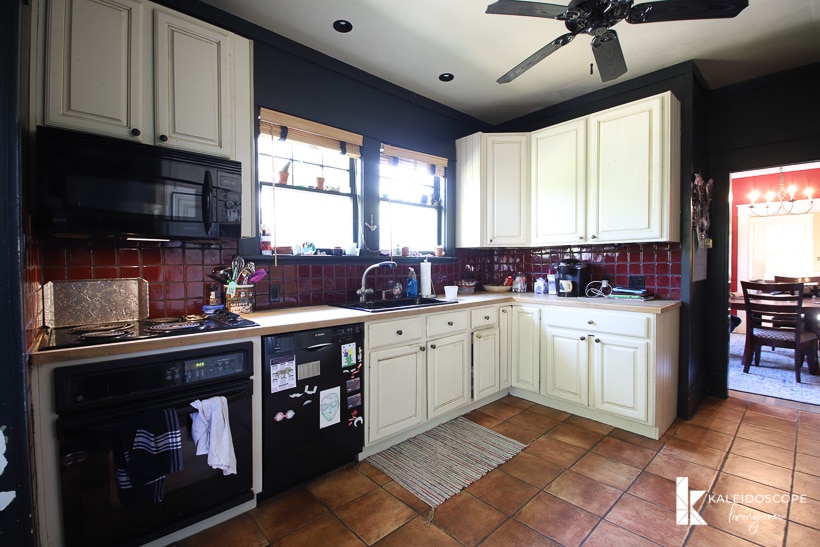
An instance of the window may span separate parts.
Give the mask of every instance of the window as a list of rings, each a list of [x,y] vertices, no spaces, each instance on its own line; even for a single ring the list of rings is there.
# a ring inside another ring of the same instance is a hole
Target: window
[[[261,109],[258,145],[258,171],[261,188],[260,201],[260,223],[263,231],[268,231],[273,237],[274,246],[299,246],[307,242],[313,243],[316,248],[349,247],[356,239],[359,199],[359,149],[362,141],[361,136],[293,117],[266,109]]]
[[[443,234],[445,183],[444,173],[447,163],[447,159],[387,145],[383,145],[380,157],[379,202],[380,233],[379,244],[381,249],[394,249],[405,246],[409,247],[411,251],[432,252],[436,246],[443,242]]]

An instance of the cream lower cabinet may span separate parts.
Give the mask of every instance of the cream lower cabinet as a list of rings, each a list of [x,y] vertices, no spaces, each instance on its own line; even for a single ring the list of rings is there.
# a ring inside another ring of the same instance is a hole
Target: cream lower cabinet
[[[428,418],[433,418],[464,405],[471,400],[470,379],[470,335],[468,331],[470,316],[466,309],[450,312],[430,314],[426,316],[427,352],[427,390]]]
[[[511,386],[512,370],[512,354],[511,356],[512,346],[511,334],[512,332],[512,305],[499,306],[498,314],[499,322],[499,390],[507,389]]]
[[[511,310],[511,351],[512,371],[511,386],[528,391],[538,393],[540,382],[540,336],[541,306],[519,305],[512,305]]]
[[[472,347],[472,400],[478,400],[497,393],[501,388],[501,361],[502,341],[499,323],[500,309],[496,306],[479,308],[471,311]],[[509,375],[505,372],[504,381],[508,382]],[[504,359],[505,367],[509,360]]]

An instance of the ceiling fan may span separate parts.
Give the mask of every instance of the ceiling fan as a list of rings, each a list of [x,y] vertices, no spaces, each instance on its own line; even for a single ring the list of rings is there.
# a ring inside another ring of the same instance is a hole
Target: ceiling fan
[[[499,0],[487,7],[486,13],[549,18],[564,21],[569,32],[558,37],[517,65],[496,81],[501,84],[510,82],[560,48],[568,44],[579,34],[587,34],[593,37],[591,45],[596,64],[601,78],[604,82],[616,79],[627,72],[626,62],[616,32],[610,28],[623,20],[633,24],[702,19],[733,18],[748,6],[748,0],[658,0],[633,5],[633,0],[571,0],[568,6],[518,0]]]

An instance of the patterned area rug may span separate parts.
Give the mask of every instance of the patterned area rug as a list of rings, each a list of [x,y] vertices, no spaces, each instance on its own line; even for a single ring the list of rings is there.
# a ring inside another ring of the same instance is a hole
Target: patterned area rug
[[[805,362],[801,371],[801,384],[796,383],[794,371],[794,351],[782,348],[762,348],[760,366],[751,365],[749,373],[743,373],[742,358],[745,341],[745,334],[734,333],[730,335],[728,389],[811,404],[820,405],[820,376],[814,376],[809,373]]]
[[[483,427],[460,416],[370,457],[366,460],[433,508],[434,508],[499,465],[519,453],[526,445]]]

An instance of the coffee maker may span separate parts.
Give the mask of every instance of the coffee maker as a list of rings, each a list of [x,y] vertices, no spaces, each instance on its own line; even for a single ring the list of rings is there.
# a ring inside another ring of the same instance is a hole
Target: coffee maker
[[[586,288],[589,282],[589,275],[586,263],[581,262],[576,259],[566,259],[559,263],[558,268],[557,282],[558,296],[563,297],[581,297],[586,296]]]

